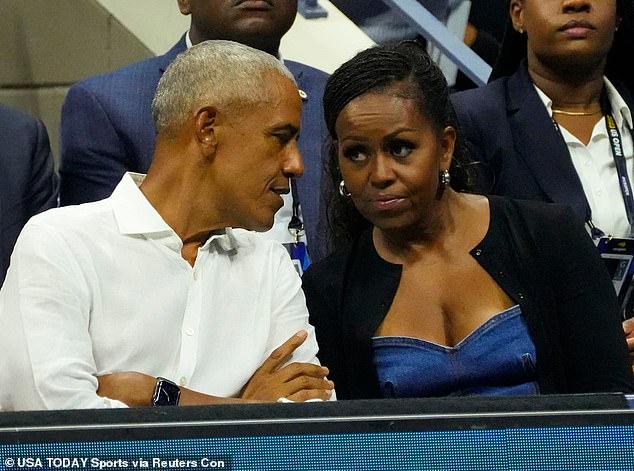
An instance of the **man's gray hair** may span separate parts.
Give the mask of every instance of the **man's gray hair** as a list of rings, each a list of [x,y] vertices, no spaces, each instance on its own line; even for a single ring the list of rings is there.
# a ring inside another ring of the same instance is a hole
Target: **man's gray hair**
[[[221,40],[208,40],[193,46],[179,55],[167,68],[159,82],[152,104],[152,113],[157,132],[161,132],[183,123],[200,107],[213,106],[224,111],[229,105],[242,106],[266,103],[272,99],[268,84],[271,80],[266,77],[270,72],[281,74],[295,83],[293,75],[278,59],[267,53],[236,42]]]

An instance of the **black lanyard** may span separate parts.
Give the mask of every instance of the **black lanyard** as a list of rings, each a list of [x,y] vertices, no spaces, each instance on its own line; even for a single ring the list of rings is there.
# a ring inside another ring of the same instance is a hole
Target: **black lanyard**
[[[623,150],[623,145],[620,132],[612,115],[609,112],[605,117],[606,124],[612,152],[616,167],[619,181],[619,187],[621,191],[625,206],[627,218],[630,225],[630,230],[634,225],[634,198],[632,194],[632,189],[626,166],[626,161]]]
[[[609,112],[604,115],[611,149],[617,172],[619,182],[619,186],[623,199],[627,218],[630,225],[630,233],[634,225],[634,197],[632,193],[632,189],[627,170],[626,161],[623,150],[623,144],[621,134],[611,113]],[[591,209],[587,202],[586,217],[586,222],[590,228],[592,237],[599,238],[606,234],[594,225],[591,218]],[[558,133],[563,138],[559,124],[553,118],[552,120]]]
[[[290,181],[292,200],[292,215],[291,219],[288,224],[288,229],[289,233],[293,236],[294,242],[299,242],[299,238],[304,234],[304,224],[300,216],[300,204],[296,186],[296,182],[293,177]]]

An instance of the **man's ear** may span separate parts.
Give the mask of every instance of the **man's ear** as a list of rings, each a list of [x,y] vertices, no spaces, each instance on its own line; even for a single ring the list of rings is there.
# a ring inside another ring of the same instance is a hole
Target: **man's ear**
[[[197,113],[195,121],[196,129],[196,136],[198,141],[206,156],[210,156],[216,153],[217,141],[217,109],[213,107],[210,106],[201,108]]]
[[[191,12],[190,0],[178,0],[178,4],[180,12],[184,15],[188,15],[192,13]]]

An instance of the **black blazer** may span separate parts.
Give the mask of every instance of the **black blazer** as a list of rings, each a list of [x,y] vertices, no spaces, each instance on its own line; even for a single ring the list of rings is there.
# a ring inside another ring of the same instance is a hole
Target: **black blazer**
[[[0,286],[4,280],[13,247],[21,229],[30,217],[44,210],[57,206],[59,181],[54,169],[54,161],[50,150],[48,134],[42,122],[15,109],[0,105]]]
[[[490,196],[491,222],[486,236],[470,253],[522,310],[537,352],[537,378],[542,394],[620,391],[633,391],[632,376],[625,340],[619,317],[616,295],[606,268],[581,222],[568,207],[529,201],[519,201]],[[336,253],[309,268],[302,279],[311,321],[316,330],[320,362],[328,367],[339,399],[381,398],[372,356],[371,338],[389,310],[400,281],[401,266],[388,263],[379,257],[373,246],[370,231],[366,231],[349,250]]]
[[[529,76],[525,60],[513,76],[500,78],[483,87],[453,94],[451,99],[456,111],[461,130],[474,159],[483,163],[484,187],[488,193],[522,199],[529,199],[570,205],[578,216],[587,221],[589,214],[589,209],[581,182],[572,163],[566,144],[557,132]],[[615,86],[630,108],[634,111],[634,98],[631,91],[612,79]]]

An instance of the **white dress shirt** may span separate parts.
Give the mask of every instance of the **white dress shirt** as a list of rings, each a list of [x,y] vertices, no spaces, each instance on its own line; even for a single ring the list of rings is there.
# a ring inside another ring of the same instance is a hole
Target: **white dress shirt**
[[[291,361],[318,363],[314,329],[309,324],[301,282],[283,246],[249,231],[228,229],[225,235],[213,236],[200,248],[193,268],[181,255],[182,241],[144,197],[130,174],[126,174],[111,196],[103,201],[54,209],[32,218],[21,233],[13,254],[7,277],[0,294],[0,407],[9,410],[124,407],[121,402],[97,396],[97,376],[112,372],[135,371],[168,378],[188,388],[221,397],[235,397],[271,351],[301,329],[308,330],[308,339],[294,353]]]
[[[594,225],[606,233],[618,237],[630,236],[630,228],[620,187],[619,181],[606,126],[603,116],[595,125],[589,143],[586,145],[562,126],[560,126],[561,132],[571,156],[572,162],[581,182],[592,213],[592,220]],[[634,181],[634,154],[631,130],[632,124],[632,115],[627,105],[615,88],[606,77],[605,85],[613,116],[620,132],[627,169],[630,182]],[[552,118],[552,100],[536,87],[539,95]]]

